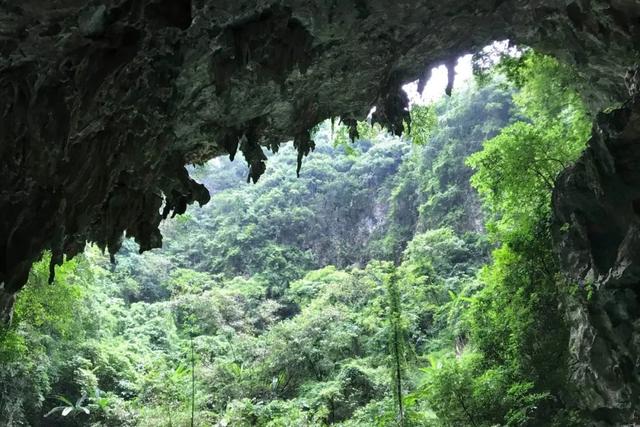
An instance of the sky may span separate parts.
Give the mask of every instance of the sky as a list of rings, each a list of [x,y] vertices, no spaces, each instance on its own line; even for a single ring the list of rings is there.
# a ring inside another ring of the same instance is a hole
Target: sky
[[[448,83],[447,70],[443,64],[439,66],[432,68],[432,74],[422,93],[417,92],[418,80],[402,86],[409,98],[410,105],[425,105],[433,102],[445,95],[445,89]],[[499,61],[502,54],[507,53],[512,56],[519,56],[521,53],[517,47],[510,44],[508,40],[496,41],[482,49],[482,52],[487,55],[486,60],[494,64]],[[473,78],[472,54],[468,54],[458,58],[457,64],[455,68],[456,73],[453,90],[466,86]]]
[[[432,68],[432,72],[431,77],[428,81],[422,93],[417,92],[418,81],[411,82],[403,86],[403,88],[407,94],[411,105],[422,105],[431,103],[445,95],[445,89],[448,82],[446,66],[442,65],[437,67]],[[472,55],[468,54],[458,58],[457,64],[455,68],[456,76],[454,82],[454,89],[464,87],[473,78],[472,71]]]

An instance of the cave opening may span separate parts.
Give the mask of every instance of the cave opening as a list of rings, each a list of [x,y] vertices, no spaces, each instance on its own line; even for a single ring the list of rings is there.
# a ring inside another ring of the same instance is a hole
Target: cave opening
[[[596,292],[599,282],[574,282],[552,246],[580,231],[554,214],[551,204],[568,169],[581,168],[592,119],[574,69],[530,48],[514,47],[504,40],[453,61],[430,70],[428,81],[407,83],[402,89],[409,102],[402,137],[376,123],[375,109],[362,122],[340,117],[320,123],[310,134],[315,146],[296,176],[300,153],[292,143],[264,156],[266,170],[256,183],[246,184],[252,160],[221,158],[187,168],[188,179],[204,184],[211,201],[167,218],[161,226],[163,248],[140,253],[140,246],[127,238],[113,263],[96,245],[57,268],[54,284],[48,284],[50,254],[33,266],[27,286],[18,296],[14,324],[2,332],[0,383],[3,399],[0,414],[11,422],[67,426],[95,422],[105,425],[271,425],[277,423],[320,425],[466,425],[508,424],[515,410],[531,425],[582,425],[586,422],[619,423],[633,418],[634,395],[623,389],[618,405],[594,400],[585,402],[574,385],[591,379],[575,365],[577,356],[591,360],[589,368],[607,373],[598,386],[620,387],[638,371],[633,361],[638,311],[634,291],[621,271],[616,290]],[[606,248],[587,230],[595,258],[592,276],[621,262],[618,247],[635,248],[632,235]],[[593,348],[585,349],[579,334],[596,333]],[[33,376],[35,359],[55,378]],[[591,330],[577,329],[579,316],[588,316]],[[29,392],[43,394],[40,403],[28,401]],[[623,125],[612,138],[628,138]],[[167,213],[168,200],[155,208]]]
[[[0,316],[0,425],[381,425],[398,426],[429,425],[633,425],[639,422],[640,334],[636,299],[639,276],[638,172],[640,7],[634,2],[605,0],[564,3],[529,1],[432,4],[407,0],[390,6],[374,1],[292,2],[120,0],[111,5],[79,0],[48,2],[29,0],[17,5],[0,3]],[[457,59],[503,37],[531,47],[493,58],[491,50]],[[439,78],[448,97],[434,100],[422,93]],[[224,163],[219,157],[239,152],[246,162]],[[114,266],[100,253],[106,250],[118,260]],[[472,63],[476,77],[464,79]]]

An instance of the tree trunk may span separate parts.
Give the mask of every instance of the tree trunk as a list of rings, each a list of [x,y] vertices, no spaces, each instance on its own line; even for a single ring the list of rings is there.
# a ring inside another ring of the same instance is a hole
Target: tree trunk
[[[16,297],[15,293],[6,292],[3,287],[0,287],[0,327],[5,326],[9,326],[11,323],[13,313],[13,309]]]

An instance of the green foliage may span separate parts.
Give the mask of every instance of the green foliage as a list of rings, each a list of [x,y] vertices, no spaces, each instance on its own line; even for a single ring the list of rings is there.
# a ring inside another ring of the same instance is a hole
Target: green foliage
[[[427,107],[414,106],[412,112],[415,116],[412,122],[411,135],[414,139],[413,147],[406,156],[393,180],[389,200],[388,220],[374,233],[370,244],[372,257],[380,259],[393,259],[400,261],[404,248],[417,232],[449,226],[458,234],[483,234],[484,214],[476,193],[470,186],[469,179],[474,171],[464,163],[467,156],[481,149],[481,142],[496,135],[512,118],[512,90],[493,82],[483,87],[470,87]],[[426,121],[427,130],[422,127]]]
[[[396,274],[394,270],[390,271],[385,279],[387,291],[387,310],[389,343],[390,365],[392,389],[395,402],[397,406],[397,413],[396,420],[399,426],[405,427],[405,412],[403,406],[403,382],[406,375],[406,350],[405,329],[404,320],[402,316],[402,309]]]
[[[516,72],[521,86],[520,92],[513,97],[522,119],[505,128],[495,137],[483,143],[483,150],[469,157],[467,163],[477,171],[470,180],[482,197],[486,205],[494,215],[497,227],[503,232],[532,228],[539,219],[549,215],[551,193],[556,176],[576,159],[585,146],[590,129],[590,123],[585,109],[571,83],[574,79],[571,71],[552,58],[532,53],[520,58]]]
[[[484,366],[483,358],[479,353],[467,352],[458,358],[445,357],[440,360],[433,360],[431,366],[425,370],[426,380],[419,394],[425,397],[443,425],[451,426],[466,425],[477,427],[499,425],[516,426],[529,425],[540,403],[549,397],[547,393],[530,393],[534,386],[529,382],[516,382],[505,369],[498,367],[486,370]]]
[[[80,304],[86,295],[83,288],[91,279],[85,274],[78,274],[79,261],[69,262],[57,270],[56,281],[52,284],[48,284],[48,257],[34,265],[27,285],[16,305],[12,329],[1,331],[0,340],[0,420],[6,420],[8,425],[24,423],[26,419],[43,412],[55,400],[49,397],[53,390],[52,384],[55,378],[65,368],[65,359],[84,338],[87,312]],[[61,389],[59,394],[72,394]],[[74,407],[69,412],[76,414]]]
[[[90,411],[84,404],[87,398],[87,394],[83,394],[75,403],[71,402],[70,400],[63,396],[56,396],[56,399],[65,405],[55,407],[45,414],[44,417],[48,417],[59,412],[62,417],[70,416],[71,418],[80,414],[89,415]]]
[[[438,122],[437,114],[435,110],[432,106],[425,106],[419,105],[413,107],[410,111],[411,125],[410,136],[413,143],[422,146],[426,145],[433,134]]]
[[[470,181],[478,190],[491,217],[490,228],[492,238],[501,244],[493,253],[491,264],[483,268],[479,277],[484,286],[472,299],[467,313],[470,343],[459,358],[435,364],[427,370],[427,380],[421,394],[429,400],[444,425],[455,425],[465,422],[471,425],[570,425],[565,413],[571,410],[563,404],[570,389],[567,379],[568,333],[560,307],[564,286],[552,251],[549,227],[550,199],[556,175],[577,157],[585,143],[588,131],[588,123],[585,111],[576,93],[568,83],[571,72],[551,58],[529,53],[521,58],[515,70],[510,62],[508,77],[518,76],[516,84],[521,91],[513,97],[521,119],[502,129],[498,135],[484,143],[483,150],[469,157],[468,164],[476,170]]]
[[[378,124],[370,124],[369,122],[359,121],[355,123],[355,129],[349,126],[339,119],[331,119],[328,140],[332,142],[334,148],[342,148],[345,154],[349,156],[359,155],[360,151],[353,144],[356,138],[360,140],[375,140],[383,136],[387,136],[387,132]],[[326,121],[322,126],[327,127]],[[314,136],[318,136],[318,131]]]

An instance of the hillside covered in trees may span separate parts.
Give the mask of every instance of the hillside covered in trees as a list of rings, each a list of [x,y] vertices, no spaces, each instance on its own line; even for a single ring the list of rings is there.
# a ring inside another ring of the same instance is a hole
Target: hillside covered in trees
[[[477,81],[430,106],[413,106],[404,137],[394,136],[377,125],[358,123],[359,137],[351,144],[346,126],[337,119],[316,128],[314,152],[304,160],[299,179],[296,175],[297,153],[289,144],[270,156],[266,172],[256,184],[247,184],[247,165],[222,159],[192,168],[191,175],[209,189],[212,201],[163,223],[164,248],[139,255],[135,243],[128,240],[113,264],[95,248],[58,268],[50,286],[47,259],[35,265],[26,288],[19,295],[11,328],[2,331],[0,350],[0,424],[43,426],[369,426],[583,426],[595,416],[578,410],[567,373],[569,340],[565,309],[568,302],[589,298],[590,289],[565,280],[551,248],[550,201],[556,175],[580,155],[589,134],[589,122],[571,71],[550,58],[529,51],[480,72]]]

